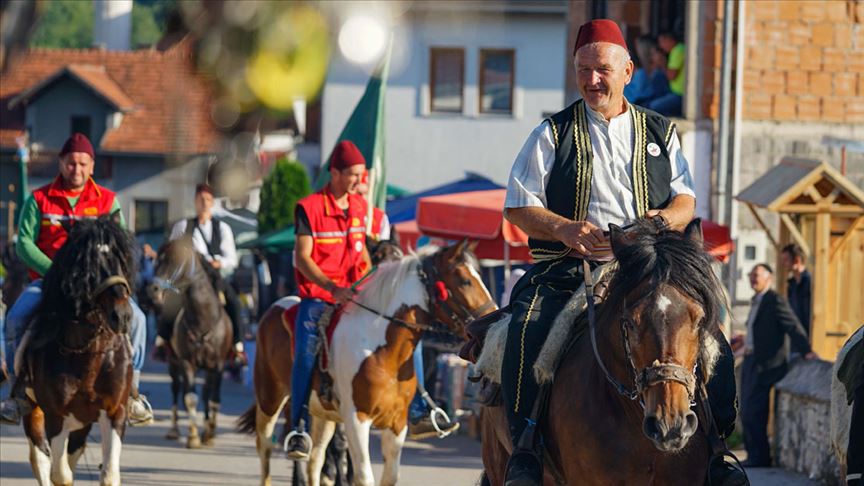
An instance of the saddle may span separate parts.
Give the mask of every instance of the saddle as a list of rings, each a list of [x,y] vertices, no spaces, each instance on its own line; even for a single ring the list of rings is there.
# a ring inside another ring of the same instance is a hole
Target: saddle
[[[510,306],[506,306],[471,323],[466,329],[468,339],[459,352],[460,357],[475,364],[476,374],[468,379],[481,384],[477,399],[485,406],[500,406],[501,368],[503,361],[511,312]],[[586,299],[585,292],[581,286],[574,294],[552,326],[533,370],[539,384],[551,382],[560,360],[575,340],[584,334],[586,319]],[[598,304],[604,300],[607,294],[608,285],[617,266],[613,264],[608,264],[596,268],[593,272],[595,278],[594,299]]]
[[[331,307],[332,311],[326,312],[322,316],[322,320],[330,318],[325,331],[327,345],[319,347],[318,353],[321,360],[321,366],[326,370],[328,365],[328,358],[326,350],[329,350],[329,346],[336,328],[343,314],[342,307]],[[281,317],[283,326],[290,335],[290,350],[292,358],[294,360],[295,341],[296,319],[299,308],[299,305],[295,305],[284,310]],[[321,322],[319,322],[319,329],[321,326]]]

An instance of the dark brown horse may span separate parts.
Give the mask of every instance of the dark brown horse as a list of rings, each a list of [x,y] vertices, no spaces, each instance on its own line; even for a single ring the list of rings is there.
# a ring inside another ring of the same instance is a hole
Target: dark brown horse
[[[313,486],[320,484],[319,472],[323,462],[324,450],[338,422],[345,423],[356,485],[371,485],[373,481],[368,443],[371,427],[381,428],[385,468],[380,484],[391,485],[397,481],[399,460],[407,429],[408,406],[417,386],[412,357],[416,344],[424,330],[444,331],[464,337],[463,324],[495,307],[475,267],[476,261],[466,241],[454,246],[405,257],[399,261],[382,264],[355,299],[366,307],[349,303],[333,335],[329,354],[333,397],[319,395],[320,374],[313,378],[313,391],[310,399],[313,445],[308,468],[309,480]],[[300,301],[295,297],[288,297],[273,305],[263,316],[259,325],[254,373],[256,401],[240,420],[241,430],[256,434],[256,442],[262,469],[261,485],[271,485],[270,461],[273,447],[272,437],[281,410],[290,399],[291,369],[293,365],[291,327],[284,321],[287,311]]]
[[[609,286],[609,293],[596,318],[596,351],[588,334],[576,341],[563,358],[552,386],[546,422],[542,428],[546,457],[546,484],[617,485],[698,485],[704,483],[710,451],[703,428],[699,426],[693,403],[696,365],[707,375],[718,355],[719,312],[725,304],[708,255],[703,251],[700,222],[696,219],[681,233],[665,230],[658,232],[652,224],[642,223],[626,233],[613,226],[610,238],[619,268]],[[504,470],[511,446],[503,409],[484,408],[482,429],[484,466],[487,484],[502,485]]]
[[[169,355],[169,372],[172,379],[172,425],[165,438],[174,439],[179,438],[178,415],[178,406],[181,393],[189,419],[189,433],[186,444],[187,448],[197,448],[203,445],[213,445],[216,432],[216,422],[221,400],[221,383],[225,360],[230,352],[233,335],[230,320],[203,265],[209,265],[194,248],[190,237],[185,236],[167,243],[160,251],[155,266],[154,282],[151,286],[150,296],[157,308],[166,301],[165,291],[178,293],[182,300],[182,306],[174,321],[173,332],[170,342],[172,351]],[[197,413],[198,397],[196,393],[194,380],[199,369],[205,371],[205,380],[202,391],[205,415],[205,428],[203,436],[199,437],[197,426]]]
[[[128,336],[132,317],[130,282],[134,276],[132,237],[108,216],[95,220],[79,221],[71,227],[67,242],[56,255],[43,283],[43,300],[36,312],[28,333],[21,345],[18,386],[24,386],[26,395],[33,403],[33,410],[24,417],[24,429],[29,441],[31,466],[40,485],[72,485],[74,467],[83,452],[91,425],[98,420],[101,430],[103,458],[100,480],[101,485],[120,485],[119,460],[126,419],[126,408],[132,381],[132,351]]]

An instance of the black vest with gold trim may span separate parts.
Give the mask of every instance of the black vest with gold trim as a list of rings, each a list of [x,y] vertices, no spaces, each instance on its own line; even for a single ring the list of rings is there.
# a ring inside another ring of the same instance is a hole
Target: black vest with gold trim
[[[586,108],[583,100],[578,100],[567,108],[553,115],[546,120],[551,127],[556,149],[555,160],[545,192],[548,209],[561,216],[576,221],[586,221],[591,188],[593,154],[589,132]],[[630,104],[629,113],[632,119],[634,130],[631,181],[633,189],[637,215],[643,215],[650,209],[663,209],[670,201],[671,166],[667,147],[674,130],[674,123],[655,112]],[[531,238],[529,242],[532,257],[537,261],[555,259],[566,255],[571,250],[562,243]],[[654,154],[649,152],[649,144],[651,148]]]

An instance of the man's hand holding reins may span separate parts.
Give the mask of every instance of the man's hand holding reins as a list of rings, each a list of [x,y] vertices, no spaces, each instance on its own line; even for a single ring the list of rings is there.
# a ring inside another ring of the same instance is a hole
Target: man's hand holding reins
[[[523,207],[521,208],[505,208],[504,214],[507,219],[533,238],[549,241],[560,241],[581,255],[587,257],[607,257],[610,253],[608,239],[600,228],[587,221],[574,221],[558,215],[543,207]]]
[[[554,233],[557,240],[560,241],[580,254],[587,257],[594,256],[604,256],[609,253],[610,249],[608,238],[604,235],[602,230],[593,224],[587,221],[572,221],[565,224],[560,225],[555,228]]]
[[[344,304],[349,301],[353,299],[355,291],[350,288],[345,287],[341,287],[331,282],[331,284],[324,289],[328,290],[330,292],[337,304]]]

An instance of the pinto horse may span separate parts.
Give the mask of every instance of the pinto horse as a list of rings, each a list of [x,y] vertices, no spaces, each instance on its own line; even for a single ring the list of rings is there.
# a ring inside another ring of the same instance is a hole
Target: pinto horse
[[[372,427],[382,429],[382,443],[385,465],[380,484],[391,485],[397,482],[400,455],[407,431],[408,406],[416,391],[416,378],[412,356],[423,331],[442,332],[464,337],[464,324],[496,307],[478,273],[475,259],[467,241],[449,247],[434,248],[381,265],[369,279],[355,301],[346,305],[327,349],[328,369],[333,381],[331,400],[319,394],[320,374],[314,377],[310,401],[313,447],[307,469],[311,485],[319,485],[325,449],[338,422],[345,423],[355,485],[373,485],[373,480],[369,450],[369,435]],[[240,420],[241,430],[254,432],[262,470],[261,485],[271,485],[270,462],[273,446],[272,436],[281,410],[290,398],[293,357],[291,326],[282,320],[299,299],[290,296],[276,303],[264,314],[259,325],[254,373],[256,401]]]
[[[83,453],[92,424],[98,421],[101,429],[103,459],[100,477],[100,485],[120,485],[119,461],[126,420],[126,408],[132,381],[132,350],[128,335],[132,317],[130,281],[134,278],[133,245],[130,234],[120,227],[115,216],[103,216],[96,220],[82,220],[71,226],[67,242],[56,255],[43,281],[43,297],[16,358],[19,379],[15,386],[24,386],[26,395],[34,407],[23,419],[24,430],[29,442],[31,467],[39,485],[72,485],[75,465]]]
[[[202,445],[213,445],[216,433],[216,423],[221,401],[221,381],[225,361],[231,349],[233,335],[230,320],[204,266],[208,264],[193,247],[191,237],[184,236],[166,244],[160,249],[155,266],[154,280],[149,292],[155,306],[160,307],[169,299],[165,291],[177,292],[181,298],[182,305],[175,319],[170,344],[172,351],[169,355],[169,373],[171,377],[172,405],[172,424],[165,438],[176,439],[180,436],[178,424],[178,404],[181,391],[189,420],[189,431],[186,443],[186,448],[198,448]],[[195,377],[199,368],[205,371],[205,382],[202,389],[205,417],[205,427],[203,435],[199,437],[197,422],[198,397],[195,391]]]
[[[626,233],[613,225],[609,239],[619,267],[609,286],[607,297],[590,329],[593,339],[584,336],[573,343],[562,358],[549,394],[547,418],[541,428],[545,452],[546,472],[545,483],[593,485],[626,484],[703,485],[711,450],[693,407],[697,369],[705,383],[720,353],[719,314],[725,304],[720,284],[712,271],[710,257],[703,251],[700,221],[695,219],[682,233],[657,229],[652,223],[640,222]],[[511,445],[503,408],[484,408],[481,427],[483,443],[484,484],[501,485]]]

